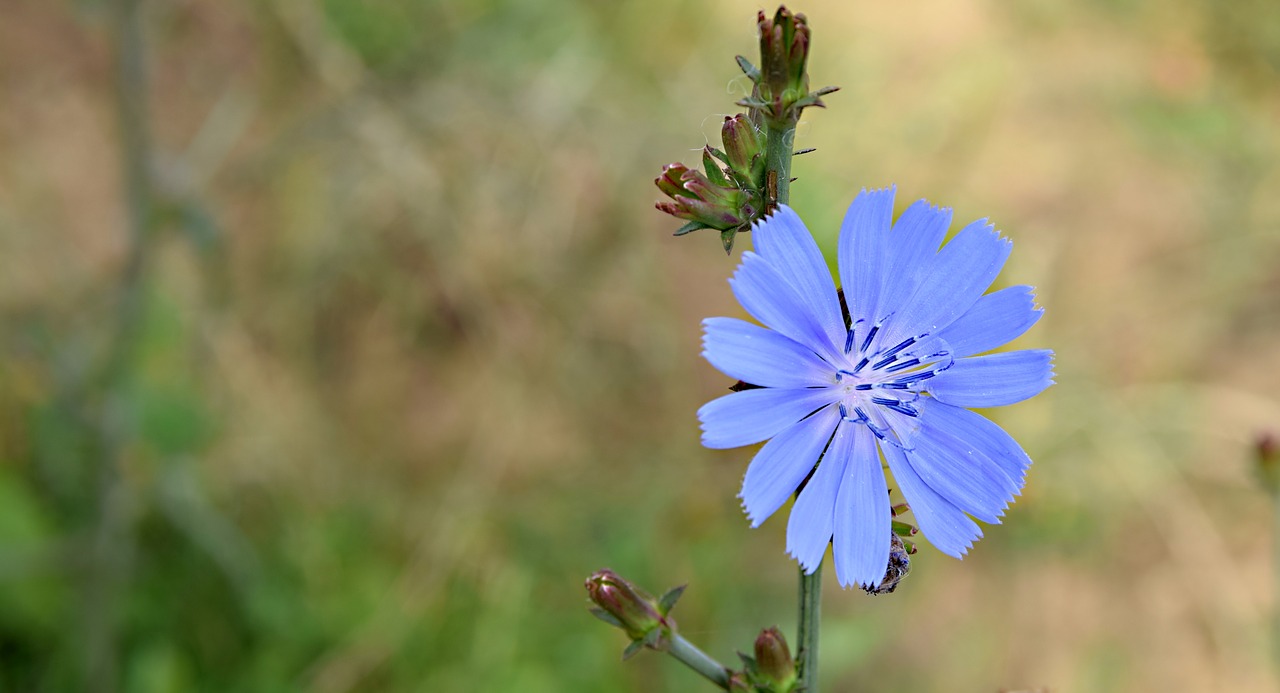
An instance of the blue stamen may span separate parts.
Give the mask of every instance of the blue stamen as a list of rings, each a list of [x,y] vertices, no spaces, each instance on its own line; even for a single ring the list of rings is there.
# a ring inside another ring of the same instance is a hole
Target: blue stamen
[[[873,384],[867,383],[862,383],[855,386],[855,390],[861,391],[865,391],[873,389]]]
[[[864,367],[869,363],[869,359],[864,357],[854,366],[853,373],[857,373]]]
[[[872,365],[873,370],[878,370],[897,359],[897,357],[892,355],[888,355],[887,357],[882,359],[876,363]]]
[[[901,402],[897,399],[874,396],[870,399],[874,404],[885,405],[892,405],[901,404]]]
[[[939,371],[931,370],[929,371],[924,371],[905,376],[894,381],[895,384],[900,384],[904,387],[910,384],[928,379],[936,375]]]
[[[883,405],[888,408],[911,417],[916,417],[920,414],[914,407],[904,402],[899,402],[895,404],[889,404]]]
[[[860,348],[860,352],[864,352],[867,350],[874,338],[880,328],[880,324],[878,322],[870,329]]]
[[[891,373],[903,370],[911,367],[920,364],[920,359],[916,358],[912,358],[889,367],[886,371]]]
[[[846,375],[851,377],[856,375],[856,373],[841,369],[837,371],[837,375]]]
[[[919,339],[928,336],[926,332],[918,337],[910,337],[884,353],[886,357],[895,355],[904,349],[913,344]]]
[[[907,383],[897,381],[893,382],[880,383],[875,386],[882,389],[906,389],[909,387]]]
[[[855,329],[851,326],[847,331],[846,343],[844,349],[844,353],[848,354],[851,352],[855,338]]]

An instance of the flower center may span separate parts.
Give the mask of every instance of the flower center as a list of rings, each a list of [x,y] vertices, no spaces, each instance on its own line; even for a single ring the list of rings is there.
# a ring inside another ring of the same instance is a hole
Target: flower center
[[[889,412],[914,418],[919,416],[919,409],[913,404],[920,399],[928,380],[950,367],[953,361],[949,346],[943,341],[923,333],[887,347],[877,344],[877,337],[887,317],[866,328],[860,320],[849,327],[845,347],[846,362],[837,367],[833,387],[840,395],[839,403],[841,415],[848,422],[865,424],[878,438],[885,439],[892,431],[891,421],[897,417]]]

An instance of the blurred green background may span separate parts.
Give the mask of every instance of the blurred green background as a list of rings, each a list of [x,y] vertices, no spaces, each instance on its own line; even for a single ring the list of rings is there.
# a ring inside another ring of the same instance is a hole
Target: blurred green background
[[[784,555],[784,513],[751,532],[734,497],[751,450],[702,450],[694,410],[730,384],[699,357],[701,317],[741,314],[724,281],[734,266],[712,234],[672,239],[677,222],[652,209],[661,164],[693,160],[746,87],[731,57],[754,52],[755,4],[483,0],[147,0],[138,9],[108,0],[0,0],[0,691],[709,691],[675,661],[650,653],[621,664],[624,637],[586,614],[582,578],[607,565],[655,590],[690,582],[677,618],[689,638],[726,663],[766,625],[794,628],[795,565]],[[793,202],[830,252],[844,207],[861,186],[899,185],[898,210],[920,197],[955,208],[957,223],[988,215],[1016,244],[999,285],[1034,283],[1048,314],[1018,345],[1057,349],[1058,385],[1033,401],[993,413],[1036,460],[1023,498],[962,563],[922,547],[910,578],[888,598],[826,586],[821,675],[827,691],[1273,691],[1265,627],[1272,607],[1269,507],[1251,472],[1251,441],[1280,417],[1280,9],[1272,0],[850,3],[814,0],[796,6],[814,26],[813,84],[844,87],[800,125]]]

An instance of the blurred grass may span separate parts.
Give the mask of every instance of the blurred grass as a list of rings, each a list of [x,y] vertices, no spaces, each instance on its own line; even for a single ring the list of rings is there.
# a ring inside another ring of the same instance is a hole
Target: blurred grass
[[[585,614],[581,578],[605,564],[655,590],[690,581],[678,615],[684,633],[726,662],[765,625],[792,627],[794,578],[778,519],[749,532],[733,497],[750,452],[701,450],[693,411],[728,384],[699,358],[699,319],[738,311],[723,281],[733,266],[711,238],[670,239],[675,224],[651,209],[656,171],[711,138],[739,88],[731,55],[753,51],[753,7],[735,3],[429,2],[356,0],[144,3],[157,196],[140,327],[124,379],[105,387],[94,377],[107,353],[128,242],[112,84],[111,2],[10,0],[0,27],[0,672],[2,690],[253,691],[292,690],[664,691],[702,685],[656,655],[618,663],[623,639]],[[955,207],[958,221],[989,215],[1017,244],[1001,284],[1036,283],[1047,318],[1020,343],[1057,349],[1059,385],[1034,401],[994,413],[1037,460],[1023,498],[963,563],[923,549],[910,579],[889,599],[827,588],[822,665],[830,690],[852,690],[1271,691],[1265,634],[1270,597],[1266,503],[1249,472],[1248,443],[1257,429],[1280,427],[1280,179],[1280,19],[1272,2],[1166,2],[794,6],[814,23],[813,82],[844,87],[802,125],[793,201],[830,251],[843,207],[859,187],[898,183],[901,207],[919,196]],[[110,613],[117,676],[89,682],[83,587],[94,576],[88,545],[97,523],[96,440],[106,430],[119,442],[122,582]]]

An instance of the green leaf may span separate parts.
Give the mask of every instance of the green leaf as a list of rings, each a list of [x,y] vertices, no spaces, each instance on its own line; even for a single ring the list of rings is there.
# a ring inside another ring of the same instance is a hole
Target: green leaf
[[[597,607],[594,607],[588,610],[594,616],[608,624],[618,628],[625,628],[624,624],[611,614]]]
[[[738,65],[745,75],[754,82],[758,82],[760,78],[760,71],[743,56],[739,55],[734,57]]]
[[[723,246],[727,254],[731,254],[731,253],[737,233],[737,229],[726,229],[721,232],[721,238]]]
[[[631,658],[643,648],[644,644],[642,640],[634,640],[625,648],[622,654],[622,659],[625,661]]]
[[[685,235],[694,231],[706,228],[712,228],[700,222],[696,221],[690,221],[678,229],[673,235],[676,236],[680,236]]]
[[[682,595],[688,584],[675,587],[669,590],[660,597],[659,602],[659,610],[662,615],[667,615]]]

